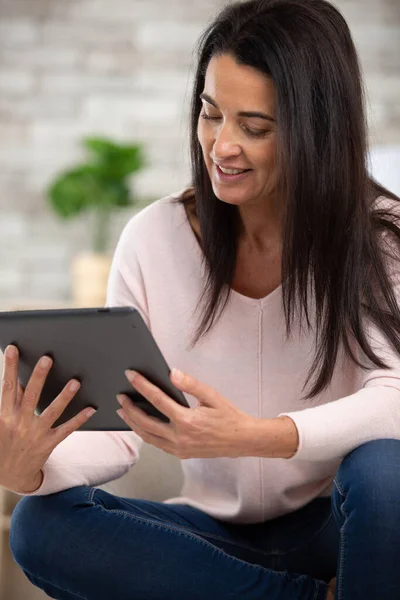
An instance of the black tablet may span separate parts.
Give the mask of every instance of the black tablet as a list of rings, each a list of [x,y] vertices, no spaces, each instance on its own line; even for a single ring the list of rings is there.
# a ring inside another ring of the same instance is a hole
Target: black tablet
[[[41,414],[60,392],[70,379],[75,378],[81,382],[81,388],[52,427],[57,427],[73,417],[86,407],[93,406],[99,410],[78,430],[130,430],[129,426],[115,413],[120,406],[116,399],[117,393],[127,394],[144,412],[165,422],[170,421],[132,387],[123,372],[127,369],[137,370],[182,406],[189,407],[183,393],[174,386],[169,378],[170,370],[152,335],[137,309],[130,307],[104,308],[39,310],[0,312],[0,348],[4,352],[9,343],[17,346],[20,354],[19,365],[19,381],[25,387],[38,360],[44,355],[50,356],[54,361],[38,404],[36,414]]]

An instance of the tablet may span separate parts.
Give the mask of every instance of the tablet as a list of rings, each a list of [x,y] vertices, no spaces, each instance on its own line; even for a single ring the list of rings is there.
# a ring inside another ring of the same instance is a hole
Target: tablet
[[[133,369],[142,374],[182,406],[189,406],[182,392],[173,385],[169,377],[170,370],[158,346],[138,310],[132,307],[116,307],[112,308],[62,309],[0,312],[0,347],[3,352],[9,344],[17,345],[20,354],[18,375],[21,384],[25,387],[38,360],[44,355],[50,356],[54,361],[49,373],[35,413],[39,416],[56,397],[70,379],[75,378],[81,382],[81,388],[52,427],[57,427],[73,417],[86,407],[92,406],[99,410],[77,430],[91,431],[106,430],[132,430],[115,412],[120,407],[115,395],[122,393],[128,395],[144,412],[165,422],[169,422],[168,418],[158,410],[131,386],[123,372],[127,369]]]

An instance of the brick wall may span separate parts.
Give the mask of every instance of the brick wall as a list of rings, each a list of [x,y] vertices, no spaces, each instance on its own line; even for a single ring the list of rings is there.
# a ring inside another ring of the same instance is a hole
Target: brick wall
[[[186,119],[190,89],[193,45],[204,26],[224,2],[220,0],[193,2],[186,0],[96,0],[0,0],[0,303],[22,300],[67,300],[69,296],[68,265],[74,253],[87,247],[88,218],[68,223],[61,222],[47,209],[44,191],[49,180],[59,170],[80,159],[79,137],[85,134],[99,133],[123,139],[142,140],[145,144],[150,166],[135,179],[135,190],[141,199],[154,199],[186,185],[189,177],[187,154],[187,128]],[[374,143],[400,143],[400,0],[337,0],[336,4],[347,17],[359,49],[368,87],[371,136]],[[110,245],[112,251],[122,227],[132,213],[130,209],[114,218]]]

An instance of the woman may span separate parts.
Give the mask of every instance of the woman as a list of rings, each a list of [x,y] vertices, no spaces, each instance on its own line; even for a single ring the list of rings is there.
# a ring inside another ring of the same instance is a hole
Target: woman
[[[400,351],[398,199],[369,178],[366,168],[366,138],[359,68],[350,33],[340,13],[324,0],[254,0],[230,5],[222,11],[201,39],[192,103],[192,144],[193,186],[188,190],[159,200],[132,218],[119,240],[109,281],[108,304],[137,306],[170,365],[179,365],[185,375],[171,374],[172,382],[187,394],[190,408],[182,408],[139,374],[126,373],[133,386],[171,419],[167,424],[147,416],[123,396],[121,416],[134,432],[72,433],[87,417],[83,414],[51,433],[51,426],[74,393],[66,390],[56,399],[53,417],[35,417],[32,411],[49,368],[37,367],[26,390],[15,395],[17,357],[7,355],[2,403],[2,484],[24,496],[12,515],[10,543],[14,558],[33,583],[53,598],[124,599],[288,599],[395,600],[400,591],[396,569],[400,546]],[[118,497],[94,487],[121,476],[137,461],[141,439],[183,459],[185,481],[181,496],[161,503]]]

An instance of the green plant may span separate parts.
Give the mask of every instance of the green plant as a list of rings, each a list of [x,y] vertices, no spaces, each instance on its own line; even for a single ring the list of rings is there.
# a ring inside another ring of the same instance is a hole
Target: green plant
[[[51,183],[48,190],[48,201],[56,213],[62,218],[69,219],[85,211],[93,211],[94,225],[92,235],[92,249],[96,252],[106,252],[108,240],[108,230],[111,214],[116,208],[129,206],[135,204],[135,200],[131,195],[128,185],[128,176],[141,170],[145,164],[142,146],[138,144],[119,144],[101,137],[87,137],[83,139],[83,144],[90,156],[87,161],[58,175]]]

